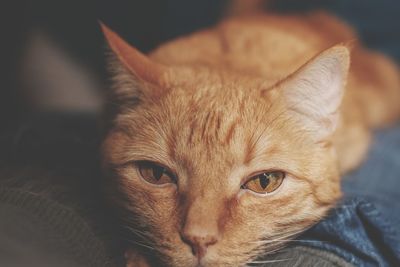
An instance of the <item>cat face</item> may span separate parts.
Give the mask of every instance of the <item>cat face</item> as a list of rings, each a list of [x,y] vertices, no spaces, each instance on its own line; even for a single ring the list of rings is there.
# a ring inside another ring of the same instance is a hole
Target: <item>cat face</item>
[[[111,198],[120,212],[124,226],[131,235],[127,237],[137,249],[158,255],[164,265],[174,266],[238,266],[249,263],[258,256],[276,250],[290,238],[311,226],[322,217],[340,195],[336,157],[330,138],[335,129],[344,81],[348,66],[348,53],[345,47],[335,47],[314,58],[295,73],[278,84],[266,86],[266,82],[259,78],[241,76],[225,70],[195,66],[163,67],[153,62],[128,45],[108,29],[103,28],[116,57],[113,66],[115,81],[112,102],[117,103],[109,132],[103,144],[103,161],[110,183]]]

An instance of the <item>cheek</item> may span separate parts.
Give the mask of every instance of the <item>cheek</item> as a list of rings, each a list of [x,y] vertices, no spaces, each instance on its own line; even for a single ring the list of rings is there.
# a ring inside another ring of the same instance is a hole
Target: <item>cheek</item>
[[[177,206],[177,193],[176,186],[173,185],[165,187],[156,187],[144,181],[137,175],[136,171],[128,170],[118,172],[116,179],[117,179],[118,194],[123,195],[118,198],[121,199],[125,199],[124,208],[127,209],[146,223],[153,227],[158,227],[158,225],[167,226],[171,226],[177,223],[178,214],[179,210]]]
[[[170,220],[175,218],[177,214],[177,198],[176,187],[172,186],[167,188],[148,188],[152,186],[146,185],[141,181],[126,181],[126,179],[123,183],[124,191],[125,196],[130,200],[131,205],[136,206],[135,211],[146,214],[152,217],[155,221],[158,217],[161,220],[167,219]]]
[[[176,192],[173,188],[170,190],[160,189],[150,190],[145,186],[135,183],[125,183],[124,184],[125,189],[123,194],[128,201],[128,207],[125,206],[130,214],[124,219],[128,219],[131,214],[133,218],[138,218],[138,221],[126,222],[129,223],[134,223],[133,228],[144,228],[150,231],[153,243],[152,246],[157,246],[161,244],[174,244],[174,246],[181,245],[182,242],[180,238],[179,231],[180,219],[179,212],[179,208],[177,204]],[[161,251],[162,251],[162,248],[157,248]]]

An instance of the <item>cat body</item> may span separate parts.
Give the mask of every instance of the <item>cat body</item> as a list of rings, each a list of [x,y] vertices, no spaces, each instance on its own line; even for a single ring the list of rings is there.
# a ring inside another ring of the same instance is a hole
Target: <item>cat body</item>
[[[355,40],[355,34],[345,25],[322,12],[301,16],[261,15],[229,19],[216,26],[164,44],[146,56],[130,46],[104,25],[103,30],[113,52],[111,63],[114,82],[108,111],[109,129],[103,145],[103,161],[111,199],[132,237],[134,249],[128,255],[128,266],[142,266],[137,259],[149,253],[157,255],[164,266],[244,266],[259,256],[277,250],[290,238],[297,235],[320,220],[340,197],[340,174],[357,166],[366,153],[370,139],[370,129],[392,122],[399,114],[400,85],[399,72],[395,65],[382,55],[362,48]]]

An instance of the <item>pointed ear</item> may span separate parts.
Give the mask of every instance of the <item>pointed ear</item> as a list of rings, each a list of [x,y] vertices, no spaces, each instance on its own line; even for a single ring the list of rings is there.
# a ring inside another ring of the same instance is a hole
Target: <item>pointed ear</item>
[[[135,48],[131,46],[119,36],[100,21],[100,25],[104,35],[111,49],[119,60],[136,78],[148,83],[155,85],[160,85],[162,81],[161,80],[166,68],[162,65],[152,61],[145,55],[140,52]]]
[[[349,66],[349,50],[346,46],[338,45],[326,50],[312,59],[281,83],[279,87],[289,110],[293,112],[293,116],[297,120],[308,130],[314,133],[317,140],[321,141],[333,134],[336,129],[339,117],[339,110],[344,93],[344,88],[346,83]]]
[[[106,92],[106,99],[104,113],[104,120],[106,129],[111,127],[115,118],[120,114],[130,111],[143,101],[155,99],[165,92],[166,86],[164,75],[166,72],[166,67],[153,61],[133,47],[128,44],[124,40],[102,23],[100,23],[102,30],[112,52],[109,58],[109,67],[112,77],[111,89]]]

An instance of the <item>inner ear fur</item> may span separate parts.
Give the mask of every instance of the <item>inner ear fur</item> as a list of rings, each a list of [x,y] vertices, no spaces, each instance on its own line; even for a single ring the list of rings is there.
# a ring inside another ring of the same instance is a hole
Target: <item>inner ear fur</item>
[[[306,129],[314,133],[317,139],[321,140],[329,136],[336,130],[339,117],[339,110],[343,98],[350,62],[350,53],[348,47],[344,45],[337,45],[322,52],[310,60],[286,79],[279,84],[279,88],[287,107],[292,113],[293,117]]]

